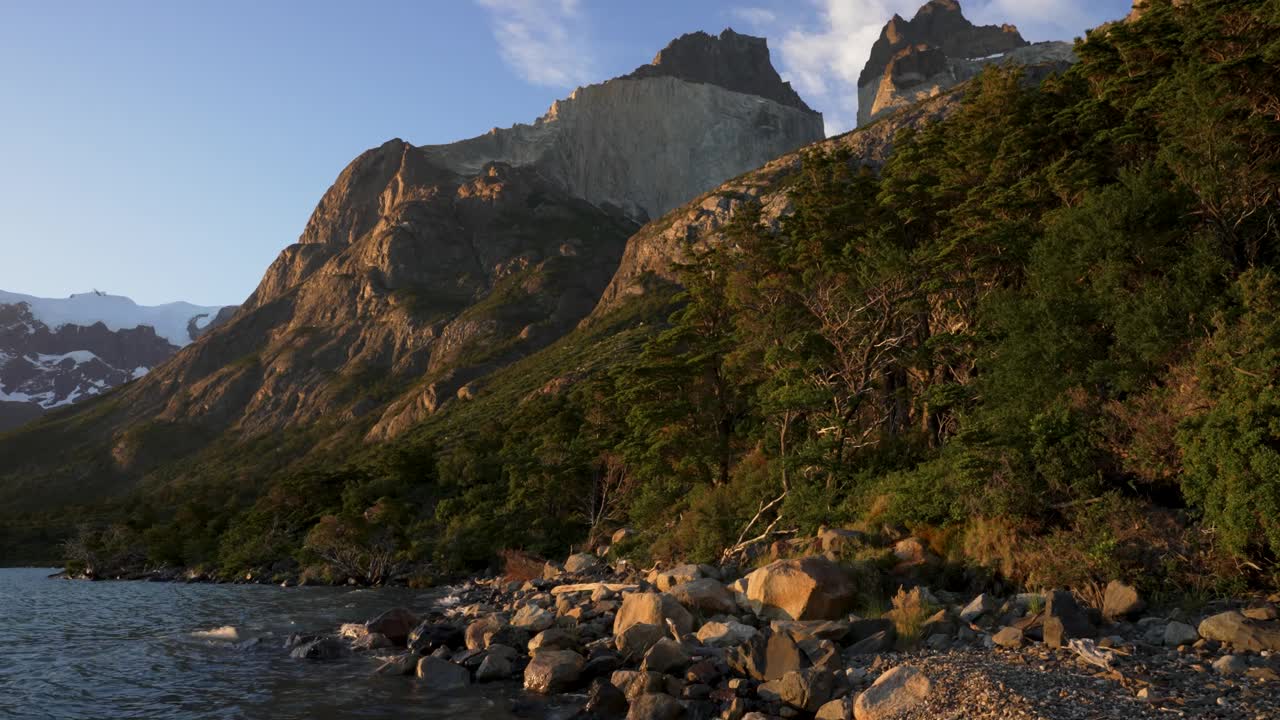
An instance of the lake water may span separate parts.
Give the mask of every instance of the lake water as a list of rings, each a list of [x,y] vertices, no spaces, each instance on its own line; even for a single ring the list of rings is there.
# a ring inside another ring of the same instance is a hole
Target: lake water
[[[228,719],[253,718],[326,720],[344,718],[475,718],[482,720],[565,714],[561,709],[541,707],[521,692],[517,683],[479,686],[447,696],[420,689],[413,678],[371,675],[378,661],[362,655],[330,662],[292,659],[282,646],[291,633],[333,632],[343,622],[362,622],[397,604],[425,612],[444,594],[395,589],[312,588],[134,582],[89,582],[48,579],[48,569],[0,569],[0,718],[207,718]],[[241,639],[262,638],[254,647],[198,634],[224,625],[236,628]]]

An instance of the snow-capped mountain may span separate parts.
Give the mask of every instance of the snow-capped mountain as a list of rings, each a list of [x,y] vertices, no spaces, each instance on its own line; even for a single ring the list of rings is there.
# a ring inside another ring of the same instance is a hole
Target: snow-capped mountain
[[[129,298],[97,292],[75,294],[65,298],[42,298],[0,290],[0,430],[8,429],[39,416],[42,412],[84,400],[142,375],[223,320],[228,319],[236,307],[208,307],[179,302],[156,306],[140,306]]]

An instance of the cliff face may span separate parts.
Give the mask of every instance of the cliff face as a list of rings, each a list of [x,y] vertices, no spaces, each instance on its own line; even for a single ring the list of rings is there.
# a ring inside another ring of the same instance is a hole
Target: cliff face
[[[863,126],[895,110],[937,95],[977,75],[986,65],[995,63],[1028,65],[1074,61],[1070,44],[1058,42],[1029,44],[1013,26],[975,26],[964,17],[957,0],[929,0],[909,22],[896,15],[886,24],[859,78],[859,126]]]
[[[423,148],[432,161],[461,175],[473,174],[490,161],[532,167],[573,194],[599,206],[614,209],[639,222],[656,217],[728,179],[760,165],[781,154],[823,138],[822,114],[811,111],[771,66],[765,41],[726,31],[716,38],[700,33],[679,38],[657,55],[654,61],[627,76],[576,90],[569,98],[554,103],[547,114],[530,125],[519,125],[460,142]]]

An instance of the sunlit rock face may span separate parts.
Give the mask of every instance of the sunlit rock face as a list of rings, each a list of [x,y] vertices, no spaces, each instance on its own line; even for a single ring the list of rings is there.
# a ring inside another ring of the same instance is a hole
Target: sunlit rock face
[[[863,126],[895,110],[938,95],[975,76],[986,66],[994,63],[1003,64],[1038,65],[1050,62],[1073,62],[1071,44],[1059,42],[1029,44],[1012,25],[975,26],[964,17],[959,3],[954,0],[931,0],[909,21],[896,15],[886,24],[859,78],[859,126]]]

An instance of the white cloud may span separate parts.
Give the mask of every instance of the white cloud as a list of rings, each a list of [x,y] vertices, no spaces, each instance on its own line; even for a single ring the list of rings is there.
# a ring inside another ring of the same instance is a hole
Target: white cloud
[[[777,14],[770,9],[758,7],[744,7],[740,8],[735,8],[730,11],[731,16],[737,20],[745,23],[754,28],[766,27],[772,25],[777,22],[778,18]]]
[[[494,36],[504,61],[524,79],[534,84],[558,88],[570,88],[587,83],[592,77],[592,56],[582,38],[589,37],[589,33],[581,31],[585,22],[580,13],[578,0],[475,0],[489,12]]]

